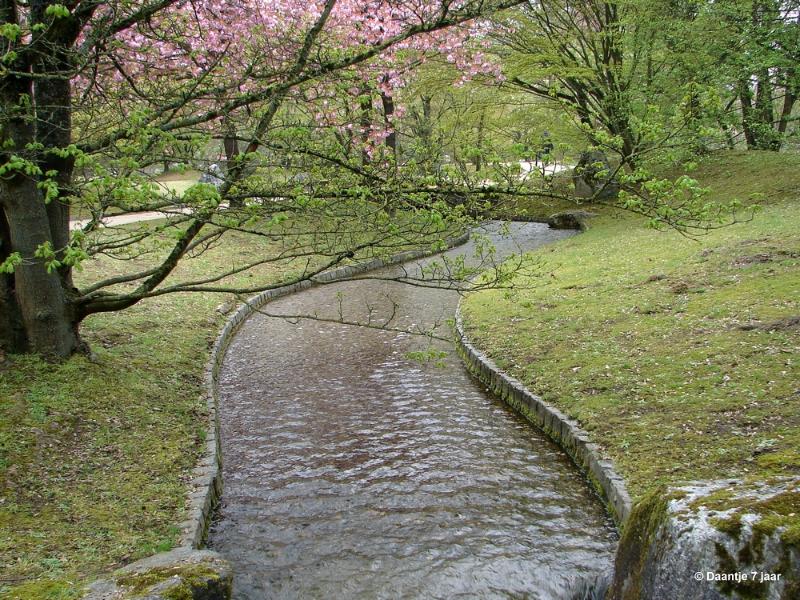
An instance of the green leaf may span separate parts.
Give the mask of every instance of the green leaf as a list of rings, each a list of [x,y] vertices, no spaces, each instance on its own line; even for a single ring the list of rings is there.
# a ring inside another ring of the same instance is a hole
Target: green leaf
[[[52,4],[46,8],[45,13],[48,16],[50,16],[56,19],[59,18],[64,18],[70,16],[68,8],[61,4]]]
[[[17,40],[21,33],[21,29],[18,25],[11,23],[5,23],[0,26],[0,36],[4,37],[13,42]]]
[[[63,264],[56,258],[56,254],[50,241],[46,241],[38,246],[34,254],[36,258],[43,259],[48,274],[50,274]]]
[[[6,260],[0,263],[0,273],[9,274],[14,273],[16,267],[22,263],[22,257],[20,253],[14,252],[9,255]]]

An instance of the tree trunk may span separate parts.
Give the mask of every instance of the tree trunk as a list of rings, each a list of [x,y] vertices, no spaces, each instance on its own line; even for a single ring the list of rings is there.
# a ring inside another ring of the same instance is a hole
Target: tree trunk
[[[385,140],[387,146],[391,152],[396,164],[398,158],[397,137],[393,121],[393,117],[395,110],[393,97],[381,91],[381,96],[385,125],[389,132]]]
[[[726,147],[730,150],[734,150],[736,146],[735,140],[728,124],[719,119],[718,124],[723,133],[725,140]]]
[[[240,152],[236,127],[230,119],[226,118],[223,123],[224,130],[223,145],[226,159],[225,170],[226,177],[231,181],[239,177],[235,170],[241,169],[243,164],[238,159]],[[242,208],[245,202],[239,198],[231,198],[229,204],[231,208]]]
[[[772,97],[772,84],[770,80],[768,71],[763,70],[756,76],[755,93],[752,88],[750,78],[739,80],[738,91],[742,113],[742,125],[748,149],[779,151],[782,144],[774,125],[774,111]]]
[[[785,94],[784,101],[778,125],[778,132],[783,136],[786,132],[790,116],[794,106],[797,101],[798,97],[796,92],[787,87]]]
[[[423,116],[420,128],[420,134],[426,146],[430,146],[432,142],[433,125],[432,124],[432,97],[430,96],[423,95],[421,99],[422,109],[422,114]]]
[[[756,85],[755,112],[759,127],[756,145],[759,149],[766,150],[779,151],[781,146],[781,141],[774,128],[774,108],[772,94],[773,88],[768,69],[761,69],[758,74]]]
[[[28,350],[27,338],[20,309],[16,298],[13,274],[0,274],[0,350],[10,353],[22,353]],[[0,263],[4,262],[11,253],[11,247],[10,234],[4,212],[0,209]]]
[[[738,85],[738,94],[740,102],[742,114],[742,125],[746,143],[748,149],[753,149],[757,147],[757,141],[754,126],[753,93],[748,79],[742,79]]]
[[[792,111],[800,93],[800,81],[795,67],[791,66],[783,70],[783,84],[785,92],[784,101],[778,124],[778,131],[782,139],[786,133],[788,124]],[[800,28],[800,12],[797,12],[795,19],[794,28]]]
[[[234,125],[228,122],[225,127],[225,134],[223,139],[223,143],[226,160],[226,173],[230,173],[235,166],[236,158],[240,155],[237,133]]]
[[[485,117],[485,110],[482,109],[480,113],[477,129],[477,141],[476,139],[477,152],[473,158],[473,162],[476,174],[481,172],[483,165],[482,157],[484,141]]]
[[[421,98],[421,105],[422,113],[418,120],[418,135],[420,140],[421,150],[421,162],[425,174],[429,175],[435,173],[439,168],[442,161],[441,153],[439,148],[434,148],[433,131],[434,133],[432,114],[432,96],[423,95]]]
[[[50,149],[62,150],[70,146],[72,125],[70,108],[71,102],[70,82],[65,78],[39,79],[35,84],[37,126],[36,130],[37,140],[46,148],[39,166],[44,173],[56,172],[54,179],[59,191],[58,197],[50,201],[46,207],[52,243],[60,259],[70,242],[69,219],[70,215],[69,192],[73,176],[74,162],[73,157],[65,157],[50,151]],[[65,289],[72,289],[72,268],[64,265],[58,271]]]
[[[31,351],[53,358],[67,358],[80,347],[73,310],[65,291],[70,278],[69,268],[47,270],[44,257],[36,257],[36,252],[48,244],[59,257],[69,239],[68,207],[57,198],[46,205],[37,178],[13,168],[0,182],[0,207],[3,213],[3,254],[18,252],[23,261],[14,268],[13,281],[4,276],[0,293],[4,305],[9,307],[9,314],[3,318],[1,345],[10,349]],[[10,114],[2,130],[2,162],[7,164],[12,155],[25,156],[31,148],[41,143],[45,150],[39,155],[37,166],[45,172],[51,168],[58,170],[54,180],[61,187],[67,185],[71,177],[71,162],[47,151],[50,147],[65,147],[64,140],[69,140],[69,83],[58,78],[37,81],[36,92],[43,95],[35,103],[23,104],[21,98],[34,98],[34,88],[29,77],[7,75],[0,86],[0,102]],[[14,65],[16,71],[24,73],[32,68],[21,60]]]
[[[36,186],[36,182],[23,175],[17,175],[4,182],[4,211],[10,232],[11,250],[20,253],[24,260],[14,271],[13,289],[30,350],[46,356],[61,358],[68,357],[80,347],[76,327],[71,316],[61,278],[57,271],[48,274],[43,258],[35,258],[36,249],[52,240],[46,207],[40,192]],[[7,343],[12,346],[10,338]]]
[[[369,89],[363,89],[359,98],[360,115],[359,118],[361,130],[361,144],[362,142],[361,158],[362,166],[367,166],[372,162],[368,150],[369,134],[372,124],[371,118],[372,102]]]
[[[782,108],[778,123],[778,133],[783,137],[786,133],[789,120],[794,106],[798,99],[798,88],[796,81],[797,76],[794,68],[790,69],[786,69],[784,73],[784,86],[785,94]],[[797,20],[800,21],[800,15]]]

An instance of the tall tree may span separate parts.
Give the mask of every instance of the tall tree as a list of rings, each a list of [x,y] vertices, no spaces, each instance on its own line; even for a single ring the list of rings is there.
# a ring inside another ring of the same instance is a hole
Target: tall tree
[[[512,18],[507,19],[498,34],[509,84],[570,111],[584,128],[592,143],[618,152],[623,163],[635,164],[637,156],[665,144],[674,147],[680,143],[696,151],[724,139],[733,144],[736,130],[741,130],[749,148],[779,150],[797,100],[798,24],[800,5],[796,0],[735,0],[691,2],[680,0],[528,0]],[[731,115],[738,109],[738,122]]]
[[[710,13],[726,25],[724,33],[716,42],[720,64],[734,81],[735,97],[740,108],[742,130],[748,149],[777,150],[781,148],[792,111],[797,101],[800,84],[796,66],[800,60],[800,3],[795,0],[754,0],[743,2],[729,2],[710,6]]]
[[[542,99],[559,102],[574,114],[591,135],[603,131],[619,139],[621,157],[627,161],[632,161],[641,142],[633,124],[632,93],[641,64],[634,52],[631,23],[622,15],[619,2],[599,0],[542,0],[526,2],[519,17],[511,20],[499,38],[505,47],[509,83]],[[598,136],[594,135],[594,143],[600,143]]]

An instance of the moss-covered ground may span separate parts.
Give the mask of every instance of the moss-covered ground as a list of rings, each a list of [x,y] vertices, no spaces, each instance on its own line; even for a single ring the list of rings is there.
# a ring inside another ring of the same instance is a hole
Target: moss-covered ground
[[[82,334],[96,356],[93,362],[79,355],[59,365],[24,356],[0,357],[0,599],[69,599],[79,597],[83,585],[101,574],[148,555],[173,548],[180,538],[176,525],[185,519],[187,482],[204,446],[206,405],[202,397],[203,374],[211,346],[225,318],[213,309],[234,296],[208,293],[178,293],[148,299],[123,312],[90,316],[82,326]],[[176,276],[188,280],[284,250],[279,241],[230,233],[209,250],[182,264]],[[239,286],[282,281],[302,272],[308,264],[324,264],[330,257],[310,256],[268,263],[225,281]],[[129,264],[103,256],[76,276],[78,286],[124,272]],[[282,225],[291,240],[305,235],[308,243],[321,243],[305,233],[307,225],[288,221]],[[380,250],[388,254],[410,247],[410,241],[396,237]],[[430,245],[442,239],[442,231],[418,240]],[[152,263],[154,256],[139,256],[140,267]],[[129,227],[159,227],[155,221]],[[317,222],[325,237],[335,237]]]
[[[800,475],[800,155],[767,153],[720,153],[706,158],[692,175],[712,190],[712,199],[751,202],[754,196],[763,208],[753,219],[691,239],[676,232],[647,229],[641,219],[628,214],[607,212],[591,221],[588,232],[533,253],[539,275],[517,279],[520,290],[484,291],[468,297],[462,306],[468,334],[503,368],[583,425],[622,472],[635,499],[662,485],[732,477],[754,480]],[[781,506],[768,509],[771,526],[788,526],[790,540],[800,531],[800,512],[796,508],[800,490],[793,491]]]

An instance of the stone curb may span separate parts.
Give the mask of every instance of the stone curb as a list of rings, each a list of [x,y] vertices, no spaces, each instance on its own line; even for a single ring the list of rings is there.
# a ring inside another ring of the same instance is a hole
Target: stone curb
[[[219,333],[212,348],[210,358],[205,370],[205,399],[208,410],[208,423],[206,429],[206,451],[195,469],[188,496],[189,502],[188,518],[180,525],[181,533],[180,546],[198,549],[204,545],[214,510],[218,504],[222,493],[222,463],[219,430],[219,418],[217,408],[219,399],[218,376],[228,346],[242,322],[270,300],[316,286],[346,279],[362,273],[440,253],[423,250],[412,250],[395,255],[387,259],[377,258],[366,262],[339,267],[322,273],[309,280],[266,290],[250,298],[231,315]],[[462,235],[445,240],[446,250],[461,245],[469,240],[470,234],[468,230]]]
[[[599,446],[591,442],[588,433],[581,429],[577,422],[526,389],[520,381],[502,372],[493,361],[475,347],[464,333],[460,304],[456,312],[456,346],[469,371],[491,390],[495,395],[520,412],[530,421],[541,429],[563,449],[603,495],[609,510],[618,527],[622,528],[630,515],[632,503],[623,479],[616,471],[611,461],[602,457]]]

